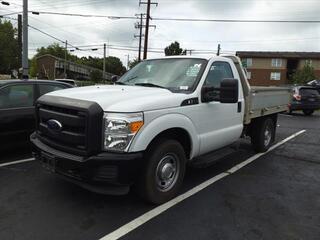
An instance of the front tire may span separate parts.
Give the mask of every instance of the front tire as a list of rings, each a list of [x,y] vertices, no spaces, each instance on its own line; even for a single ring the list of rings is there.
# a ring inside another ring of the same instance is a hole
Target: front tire
[[[314,112],[314,110],[303,110],[303,113],[307,116],[309,116],[313,114]]]
[[[185,151],[179,142],[175,140],[165,139],[160,139],[155,142],[152,145],[147,151],[145,157],[145,163],[146,165],[139,183],[139,191],[141,196],[147,201],[156,204],[160,204],[166,202],[176,196],[184,178],[186,163]]]
[[[253,125],[251,138],[251,142],[253,147],[256,152],[265,152],[269,149],[273,142],[275,138],[275,124],[272,118],[266,118],[258,121]]]

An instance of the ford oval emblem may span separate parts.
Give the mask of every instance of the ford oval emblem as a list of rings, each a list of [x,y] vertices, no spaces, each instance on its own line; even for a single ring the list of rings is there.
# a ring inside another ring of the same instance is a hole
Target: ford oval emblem
[[[55,132],[60,132],[62,129],[62,124],[58,121],[54,119],[51,119],[47,121],[47,126],[50,131]]]

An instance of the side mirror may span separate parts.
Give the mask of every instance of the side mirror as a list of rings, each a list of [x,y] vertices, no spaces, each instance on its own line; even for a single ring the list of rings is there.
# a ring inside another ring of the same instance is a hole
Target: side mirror
[[[238,101],[239,84],[237,79],[225,79],[223,80],[222,80],[220,88],[220,102],[223,103],[237,103]]]
[[[111,81],[114,83],[118,81],[119,77],[115,75],[114,74],[111,78]]]

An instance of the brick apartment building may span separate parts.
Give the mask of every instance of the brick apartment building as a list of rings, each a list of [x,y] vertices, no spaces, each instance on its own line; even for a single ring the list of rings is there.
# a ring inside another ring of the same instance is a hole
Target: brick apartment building
[[[248,73],[248,77],[250,84],[258,86],[269,86],[274,85],[276,86],[290,84],[290,77],[297,69],[302,69],[305,64],[309,64],[314,68],[316,77],[320,80],[320,52],[266,52],[244,51],[239,51],[235,54],[240,57],[243,63],[246,68]]]
[[[38,75],[38,78],[43,79],[58,79],[65,78],[64,74],[64,70],[65,60],[54,56],[49,54],[41,56],[36,59]],[[88,66],[74,63],[70,61],[66,61],[66,70],[67,78],[78,80],[90,80],[90,73],[93,71],[99,71],[102,75],[103,71],[102,70]],[[105,72],[105,80],[110,80],[114,74],[109,73]]]

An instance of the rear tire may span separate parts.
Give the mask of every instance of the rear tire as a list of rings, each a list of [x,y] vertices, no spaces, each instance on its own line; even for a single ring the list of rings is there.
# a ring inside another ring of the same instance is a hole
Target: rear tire
[[[303,110],[303,113],[307,116],[309,116],[313,114],[314,112],[314,110]]]
[[[275,137],[275,123],[273,119],[271,118],[262,118],[262,119],[255,120],[257,121],[253,124],[251,131],[251,141],[253,148],[256,152],[266,152],[270,147],[274,141]]]
[[[145,168],[141,177],[138,188],[141,196],[143,198],[147,201],[156,204],[161,204],[175,197],[183,181],[186,167],[186,157],[184,149],[178,141],[169,139],[160,139],[155,142],[152,145],[147,151],[145,157]]]

